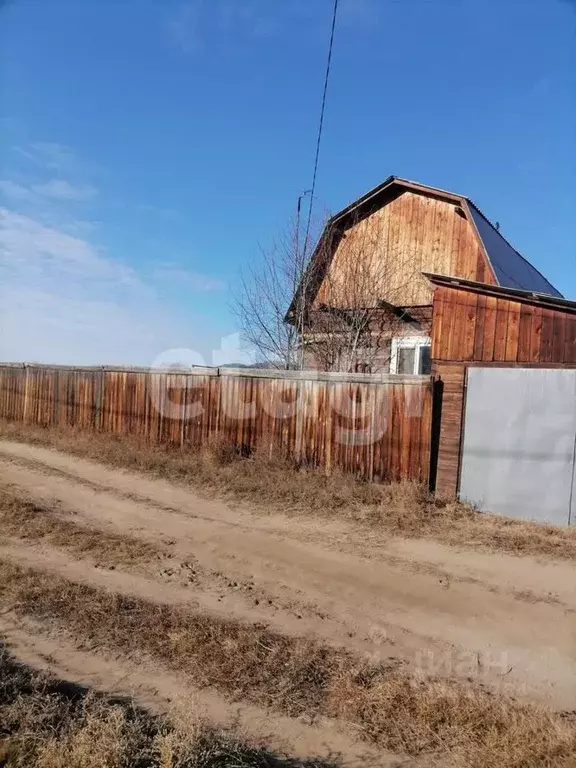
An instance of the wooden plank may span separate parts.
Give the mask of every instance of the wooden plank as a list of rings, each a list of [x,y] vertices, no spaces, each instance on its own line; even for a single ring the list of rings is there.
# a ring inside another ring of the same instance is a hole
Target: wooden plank
[[[504,299],[497,299],[497,306],[495,332],[494,351],[494,361],[504,361],[506,358],[507,327],[508,321],[509,309],[510,303]]]
[[[452,250],[454,239],[454,230],[457,225],[455,221],[456,217],[454,207],[450,205],[444,205],[443,228],[441,234],[441,241],[440,254],[437,263],[437,272],[443,274],[451,274],[450,265],[451,267]]]
[[[554,312],[553,323],[552,358],[551,358],[552,362],[560,363],[564,362],[565,343],[567,327],[567,315],[560,312]]]
[[[459,361],[463,360],[464,335],[465,331],[467,312],[467,301],[466,296],[463,292],[459,291],[454,293],[450,307],[451,319],[451,328],[447,358],[447,360]]]
[[[477,319],[478,303],[478,298],[476,294],[468,293],[463,297],[464,307],[464,322],[462,338],[463,339],[462,348],[462,359],[466,361],[474,360],[475,335]]]
[[[494,360],[494,352],[497,310],[497,298],[488,295],[486,298],[485,310],[484,327],[482,353],[482,361],[489,362]]]
[[[399,387],[392,387],[390,418],[390,443],[389,466],[390,476],[392,480],[397,482],[401,480],[400,469],[400,416],[401,398],[402,394]]]
[[[443,357],[444,351],[443,347],[444,317],[444,299],[445,291],[441,288],[436,288],[434,292],[433,301],[432,326],[432,346],[431,353],[432,359],[439,360],[446,359]]]
[[[479,294],[477,298],[476,322],[474,335],[473,354],[473,360],[481,361],[483,358],[484,325],[486,313],[486,296]]]
[[[410,458],[412,438],[415,426],[410,415],[410,406],[408,390],[404,387],[401,387],[402,397],[402,407],[400,415],[400,428],[399,432],[400,438],[400,453],[401,457],[400,472],[400,479],[405,480],[411,478],[410,469]]]
[[[431,444],[433,383],[430,381],[429,385],[422,394],[422,408],[418,434],[419,464],[417,473],[420,481],[428,485],[430,478]]]
[[[465,369],[464,365],[444,364],[434,364],[433,373],[440,378],[443,387],[442,402],[442,418],[440,428],[437,475],[436,480],[436,492],[439,497],[452,498],[456,497],[459,480],[460,454],[464,390],[464,381]]]
[[[518,354],[519,338],[519,330],[521,305],[516,302],[508,302],[508,319],[505,352],[504,360],[511,362],[516,362]]]
[[[542,328],[540,346],[539,360],[542,362],[552,362],[554,325],[554,314],[552,310],[546,309],[542,309]]]
[[[567,319],[566,325],[565,346],[563,358],[563,362],[567,364],[576,364],[576,316],[568,316]]]
[[[454,209],[454,219],[452,231],[452,238],[450,252],[450,260],[443,273],[450,274],[457,274],[457,266],[458,254],[466,247],[466,242],[464,228],[466,223],[459,214],[456,213],[456,209]]]
[[[525,305],[521,305],[520,314],[518,339],[517,362],[529,362],[531,358],[531,342],[532,320],[532,307]]]
[[[454,327],[455,319],[454,315],[455,297],[453,293],[447,291],[443,293],[443,303],[442,332],[439,341],[439,360],[449,360],[451,353],[452,338],[454,331]]]
[[[528,362],[539,362],[541,358],[540,353],[542,330],[542,308],[538,307],[534,307],[532,310],[532,319],[530,337],[530,354]]]

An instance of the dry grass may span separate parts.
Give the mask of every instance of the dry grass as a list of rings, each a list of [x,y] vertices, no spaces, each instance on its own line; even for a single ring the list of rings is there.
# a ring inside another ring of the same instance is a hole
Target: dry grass
[[[392,751],[431,757],[429,763],[474,768],[563,768],[574,765],[576,750],[576,729],[561,717],[489,692],[478,686],[431,679],[415,679],[398,667],[371,666],[344,651],[324,647],[311,639],[286,637],[257,625],[248,625],[195,613],[184,607],[159,605],[72,583],[58,577],[0,562],[0,602],[18,613],[56,626],[81,642],[142,659],[142,653],[189,678],[196,687],[214,687],[231,699],[241,699],[294,716],[328,716],[355,724],[364,738]]]
[[[25,541],[44,542],[57,548],[66,550],[82,558],[89,557],[106,566],[131,566],[160,559],[167,553],[159,547],[125,535],[87,528],[62,515],[56,508],[23,498],[18,492],[0,489],[0,533],[4,536],[14,537]]]
[[[576,560],[576,528],[565,528],[512,519],[480,512],[470,505],[454,501],[446,502],[435,498],[419,485],[411,483],[382,486],[382,499],[380,504],[365,510],[367,519],[373,526],[382,527],[396,535],[413,538],[431,538],[450,545],[501,552],[522,556],[541,556],[572,561]]]
[[[378,743],[393,751],[430,755],[428,765],[449,766],[456,768],[573,768],[576,764],[576,728],[560,716],[531,705],[521,704],[507,697],[492,694],[480,687],[439,680],[418,680],[403,674],[393,674],[366,685],[363,680],[341,678],[333,684],[330,694],[334,713],[353,722],[360,722],[366,734]]]
[[[168,446],[153,445],[132,437],[120,437],[70,429],[44,428],[0,421],[0,437],[58,449],[80,457],[88,458],[116,467],[131,469],[190,486],[208,494],[251,503],[265,509],[275,509],[290,514],[308,514],[343,517],[399,536],[419,538],[429,537],[445,543],[522,555],[542,555],[559,559],[576,560],[576,530],[512,520],[493,515],[481,514],[468,505],[434,499],[422,486],[412,483],[380,485],[363,482],[348,475],[336,474],[328,476],[318,471],[299,469],[289,462],[258,457],[243,458],[226,446],[215,446],[212,450],[188,451]]]
[[[74,638],[88,638],[91,645],[107,650],[137,655],[144,652],[175,670],[185,672],[193,677],[195,685],[202,688],[213,686],[235,699],[245,699],[297,715],[310,711],[317,711],[324,697],[328,675],[337,674],[338,664],[349,658],[344,654],[331,653],[309,639],[296,640],[267,630],[264,626],[244,624],[194,612],[183,606],[158,604],[67,581],[55,575],[24,568],[0,560],[0,604],[14,607],[15,612],[50,624],[54,621]]]
[[[282,758],[244,744],[229,736],[215,733],[204,727],[193,707],[164,718],[153,717],[129,702],[113,701],[80,688],[33,672],[10,657],[6,651],[0,650],[0,764],[12,768],[336,768],[316,761],[301,762]]]

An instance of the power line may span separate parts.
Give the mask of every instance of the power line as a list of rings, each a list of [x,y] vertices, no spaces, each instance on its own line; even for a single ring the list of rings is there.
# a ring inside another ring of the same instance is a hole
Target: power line
[[[311,193],[304,244],[304,257],[306,256],[309,242],[311,224],[319,162],[320,153],[324,122],[328,88],[330,77],[336,25],[338,13],[339,0],[334,0],[334,6],[326,71],[317,140],[312,184],[310,192]]]

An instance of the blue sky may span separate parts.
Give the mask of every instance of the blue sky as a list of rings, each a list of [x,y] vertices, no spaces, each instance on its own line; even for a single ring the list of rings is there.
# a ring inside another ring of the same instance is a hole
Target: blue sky
[[[241,267],[257,256],[292,215],[299,192],[309,188],[332,0],[11,0],[0,9],[1,121],[0,192],[4,218],[0,256],[0,359],[54,362],[149,364],[168,348],[191,348],[209,363],[238,358],[234,335],[238,328],[228,304]],[[335,211],[393,173],[469,195],[515,245],[568,297],[576,298],[576,0],[341,0],[318,186],[318,209]]]

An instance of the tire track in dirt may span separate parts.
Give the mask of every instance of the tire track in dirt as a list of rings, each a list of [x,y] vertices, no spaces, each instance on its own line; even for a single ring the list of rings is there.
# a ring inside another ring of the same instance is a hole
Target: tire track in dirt
[[[459,562],[452,581],[440,581],[423,557],[409,568],[374,545],[372,558],[366,558],[367,544],[353,555],[353,526],[273,515],[265,516],[202,498],[181,487],[105,467],[51,451],[13,443],[0,443],[0,452],[10,459],[0,462],[1,481],[14,484],[37,500],[54,501],[76,511],[85,524],[109,528],[156,541],[172,539],[176,564],[191,559],[209,574],[220,574],[223,581],[210,584],[211,577],[195,592],[143,578],[137,589],[148,590],[148,599],[198,601],[204,608],[248,621],[261,620],[285,634],[312,632],[326,641],[370,654],[373,659],[395,657],[417,666],[418,659],[430,671],[461,678],[479,677],[484,683],[546,702],[564,710],[576,708],[576,620],[566,607],[537,595],[538,602],[521,601],[506,592],[499,593],[469,572],[464,580],[457,579],[465,570]],[[47,568],[64,569],[88,581],[98,580],[89,564],[55,563],[53,552],[43,557]],[[110,577],[118,591],[136,589],[133,575],[116,572]],[[232,586],[247,583],[271,596],[272,606]],[[503,557],[499,555],[484,555],[488,560],[497,569]],[[562,574],[570,573],[575,584],[576,569],[564,562]],[[571,596],[564,583],[556,585],[563,598]],[[449,551],[444,547],[444,569],[450,570]],[[40,471],[17,461],[42,463]],[[339,549],[338,539],[348,535],[348,543]],[[27,556],[10,547],[16,559]]]
[[[310,724],[244,703],[228,701],[214,691],[199,690],[184,682],[181,676],[145,659],[139,659],[137,664],[126,658],[85,651],[61,636],[48,635],[32,620],[24,621],[9,614],[0,616],[0,634],[4,639],[7,647],[19,660],[40,671],[45,671],[58,678],[107,694],[128,698],[155,714],[183,711],[184,715],[191,703],[202,720],[219,730],[229,730],[246,737],[252,744],[304,759],[314,757],[341,764],[343,768],[416,768],[425,764],[421,760],[398,757],[373,748],[358,740],[354,728],[322,718]]]

